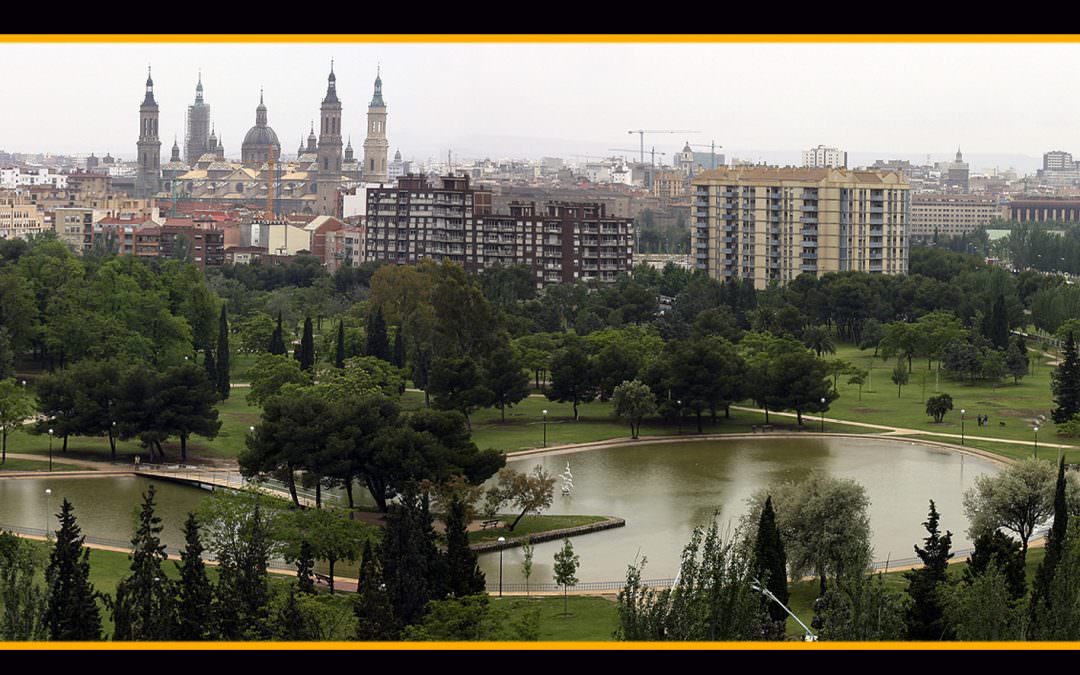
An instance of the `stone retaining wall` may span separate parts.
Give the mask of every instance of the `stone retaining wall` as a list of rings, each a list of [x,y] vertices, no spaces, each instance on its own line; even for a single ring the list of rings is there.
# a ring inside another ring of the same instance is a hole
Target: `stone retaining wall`
[[[520,546],[524,540],[528,539],[535,543],[568,537],[625,526],[625,519],[611,517],[605,520],[578,526],[547,531],[521,537],[507,538],[506,542],[490,541],[479,542],[470,545],[470,549],[479,553],[494,551]]]

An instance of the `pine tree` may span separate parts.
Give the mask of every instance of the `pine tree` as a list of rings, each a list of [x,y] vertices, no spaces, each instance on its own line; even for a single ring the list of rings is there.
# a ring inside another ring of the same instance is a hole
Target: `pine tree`
[[[276,327],[271,337],[270,343],[268,347],[268,353],[276,355],[286,355],[287,351],[284,340],[282,321],[282,313],[279,311]]]
[[[393,350],[393,359],[392,363],[399,368],[405,368],[405,362],[406,360],[403,327],[399,325],[395,331],[395,334]]]
[[[204,365],[207,381],[211,383],[215,382],[218,375],[214,353],[208,349],[204,351]]]
[[[336,344],[335,368],[342,369],[344,368],[345,355],[345,338],[343,321],[339,321],[339,327]]]
[[[177,586],[176,609],[177,607],[176,639],[193,641],[198,640],[212,639],[217,636],[212,623],[212,607],[213,589],[207,576],[202,554],[204,550],[201,539],[198,521],[194,513],[189,513],[184,525],[185,548],[180,552],[180,562],[176,563],[180,576]]]
[[[383,583],[397,623],[402,626],[416,623],[424,614],[428,601],[442,599],[446,596],[445,575],[445,563],[436,546],[431,516],[424,501],[410,490],[401,496],[398,504],[392,505],[386,516],[386,524],[378,554]]]
[[[943,585],[948,583],[947,567],[948,561],[953,555],[950,551],[951,543],[951,531],[941,535],[938,526],[940,517],[931,499],[928,520],[922,523],[930,535],[924,541],[927,548],[914,547],[916,553],[923,563],[923,567],[910,570],[903,574],[909,583],[907,592],[913,601],[906,614],[905,620],[909,640],[951,640],[954,636],[954,630],[946,620],[941,592]]]
[[[358,592],[354,602],[354,613],[358,620],[357,639],[363,641],[395,639],[400,630],[390,602],[378,557],[372,547],[369,539],[365,544],[361,560],[358,581]]]
[[[97,594],[89,580],[89,549],[83,547],[84,538],[77,523],[71,503],[65,497],[58,515],[60,527],[45,575],[48,592],[47,606],[45,619],[50,640],[100,640],[102,631],[100,614],[96,601]]]
[[[761,515],[755,540],[753,566],[756,577],[763,587],[768,589],[783,605],[788,605],[789,595],[787,577],[786,557],[771,500],[768,495]],[[788,613],[780,606],[762,594],[762,601],[777,630],[774,636],[782,639]]]
[[[314,595],[316,593],[313,573],[314,565],[314,558],[311,545],[306,539],[301,542],[298,556],[296,562],[298,582],[297,585],[297,590],[302,593]]]
[[[223,304],[219,320],[219,330],[216,359],[217,369],[217,378],[210,381],[215,383],[219,394],[222,400],[228,399],[231,387],[230,381],[229,342],[228,337],[229,331],[226,308]]]
[[[162,529],[161,518],[154,514],[155,487],[151,485],[145,494],[132,540],[131,575],[118,582],[113,610],[114,632],[113,639],[126,641],[139,640],[163,641],[172,638],[173,614],[171,583],[160,565],[168,558],[160,538]]]
[[[238,545],[219,556],[219,579],[215,591],[215,620],[221,638],[227,640],[262,639],[267,636],[267,618],[269,595],[267,572],[271,542],[267,524],[257,500],[250,518],[241,524],[238,534]]]
[[[974,542],[974,547],[963,573],[965,584],[972,585],[978,577],[987,572],[993,565],[1005,576],[1011,599],[1015,601],[1021,599],[1026,593],[1025,563],[1022,555],[1020,543],[997,530],[979,535]]]
[[[367,325],[367,334],[364,354],[388,361],[392,358],[390,351],[386,325],[381,308],[377,307],[374,313],[370,315]]]
[[[300,352],[299,361],[302,369],[311,372],[315,363],[314,343],[313,334],[313,326],[311,318],[307,317],[305,320],[303,334],[300,346]]]
[[[1067,541],[1068,521],[1069,514],[1066,502],[1065,462],[1063,455],[1059,461],[1059,471],[1055,488],[1053,523],[1047,537],[1045,556],[1038,568],[1033,582],[1030,606],[1032,627],[1036,638],[1045,631],[1045,624],[1049,618],[1054,599],[1051,590],[1056,570],[1064,554]]]
[[[449,505],[445,521],[446,527],[447,547],[446,551],[447,587],[450,594],[461,597],[483,593],[485,589],[485,575],[479,568],[477,561],[477,554],[469,548],[465,507],[464,501],[455,498]]]
[[[1052,412],[1052,418],[1055,423],[1061,424],[1070,420],[1080,411],[1080,361],[1072,331],[1067,334],[1064,349],[1063,359],[1052,375],[1052,381],[1051,385],[1057,407]]]

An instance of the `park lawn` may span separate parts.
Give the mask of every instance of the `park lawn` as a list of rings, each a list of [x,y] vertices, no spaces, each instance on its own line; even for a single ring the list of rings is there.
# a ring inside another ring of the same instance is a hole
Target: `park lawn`
[[[508,539],[523,537],[553,530],[580,526],[607,520],[609,516],[575,515],[562,516],[550,515],[527,515],[522,518],[513,531],[506,528],[517,518],[516,514],[507,516],[503,515],[498,516],[505,526],[469,532],[469,542],[473,543],[496,540],[499,536],[504,536]],[[485,520],[481,516],[475,520]]]
[[[897,387],[889,380],[896,360],[874,359],[872,350],[861,351],[851,345],[838,344],[836,353],[825,358],[840,358],[863,368],[871,368],[871,387],[864,384],[860,402],[858,386],[847,384],[847,376],[840,376],[838,383],[839,398],[831,404],[827,416],[848,420],[893,426],[929,432],[961,435],[963,425],[963,435],[1033,441],[1033,433],[1030,420],[1040,414],[1048,416],[1053,406],[1049,379],[1054,367],[1046,365],[1047,358],[1043,357],[1032,373],[1015,384],[1010,376],[996,386],[981,382],[973,384],[950,379],[943,372],[935,381],[936,361],[933,370],[928,370],[926,359],[913,359],[909,384],[901,388],[898,397]],[[953,398],[954,410],[947,413],[942,423],[936,424],[925,412],[926,399],[939,393],[947,393]],[[1007,456],[1022,450],[1023,446],[1008,444],[995,444],[988,441],[986,448]],[[989,415],[989,426],[977,426],[976,417],[981,414]],[[1039,436],[1051,442],[1061,442],[1051,432]],[[959,438],[938,437],[939,441],[959,443]],[[961,425],[960,409],[966,410],[966,421]]]
[[[564,616],[564,598],[556,596],[531,597],[509,596],[502,598],[490,595],[493,606],[500,606],[509,609],[511,620],[515,620],[525,613],[539,606],[539,641],[609,641],[613,639],[613,633],[618,627],[618,616],[615,603],[602,597],[592,596],[567,596],[565,605],[570,616]]]
[[[0,471],[49,471],[49,465],[48,460],[34,460],[9,458],[2,464],[0,464]],[[58,462],[54,456],[52,470],[57,471],[69,471],[94,470],[93,467],[73,465]]]
[[[805,623],[809,626],[814,615],[813,603],[817,596],[820,583],[816,580],[804,580],[789,585],[789,608]],[[1029,588],[1034,579],[1038,566],[1045,557],[1045,548],[1040,547],[1028,549],[1026,560],[1026,576]],[[903,594],[909,584],[902,571],[884,573],[882,578],[888,591]],[[949,565],[948,569],[951,578],[956,581],[960,580],[967,565],[966,560]],[[792,636],[803,636],[804,632],[797,622],[789,618],[787,625],[787,635]]]

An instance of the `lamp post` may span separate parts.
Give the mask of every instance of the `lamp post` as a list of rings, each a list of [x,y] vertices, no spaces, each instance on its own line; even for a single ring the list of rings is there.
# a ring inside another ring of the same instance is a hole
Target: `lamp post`
[[[804,641],[817,641],[818,638],[806,624],[801,621],[797,615],[796,615],[767,588],[761,585],[760,581],[755,578],[750,585],[752,589],[761,593],[782,607],[805,631]]]
[[[52,442],[54,429],[50,428],[48,429],[49,439],[49,471],[52,472]]]
[[[826,400],[823,396],[820,400],[822,406],[821,415],[821,432],[824,433],[824,416]]]
[[[503,549],[500,547],[499,585],[499,597],[502,598],[502,590],[503,568]],[[497,541],[501,544],[506,541],[505,537],[500,536]]]
[[[1037,436],[1039,429],[1037,425],[1033,427],[1034,431],[1034,448],[1033,457],[1037,459]]]
[[[961,409],[961,419],[962,427],[961,431],[962,441],[962,445],[965,445],[964,434],[964,426],[966,409]]]
[[[547,447],[547,419],[548,409],[542,410],[543,418],[543,447]]]
[[[682,407],[682,403],[680,399],[676,401],[678,407],[677,430],[678,435],[681,435],[681,429]]]
[[[47,542],[50,538],[50,534],[49,532],[51,513],[51,497],[52,491],[49,487],[45,489],[45,494],[47,498],[47,507],[45,525],[45,538]]]

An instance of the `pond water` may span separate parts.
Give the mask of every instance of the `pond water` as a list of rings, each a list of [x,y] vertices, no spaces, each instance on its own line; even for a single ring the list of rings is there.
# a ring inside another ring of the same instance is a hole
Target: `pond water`
[[[929,500],[933,499],[941,516],[940,528],[953,531],[953,549],[970,547],[961,497],[979,475],[997,472],[997,465],[989,460],[917,443],[859,438],[775,438],[645,444],[511,461],[507,465],[524,472],[540,463],[552,475],[563,473],[569,460],[574,486],[571,496],[562,496],[559,482],[550,514],[608,515],[624,518],[627,526],[572,538],[573,546],[581,561],[577,577],[582,581],[611,581],[625,579],[627,566],[640,556],[648,559],[642,578],[672,578],[677,570],[682,550],[694,526],[706,524],[714,512],[719,512],[719,525],[735,527],[746,510],[746,499],[756,490],[781,481],[800,479],[816,468],[838,477],[852,478],[864,486],[871,502],[869,510],[875,561],[914,557],[913,545],[922,541]],[[532,582],[552,582],[553,554],[563,546],[561,540],[535,544]],[[503,550],[503,579],[512,582],[520,581],[521,548]],[[480,566],[491,581],[499,578],[498,552],[481,555]]]

